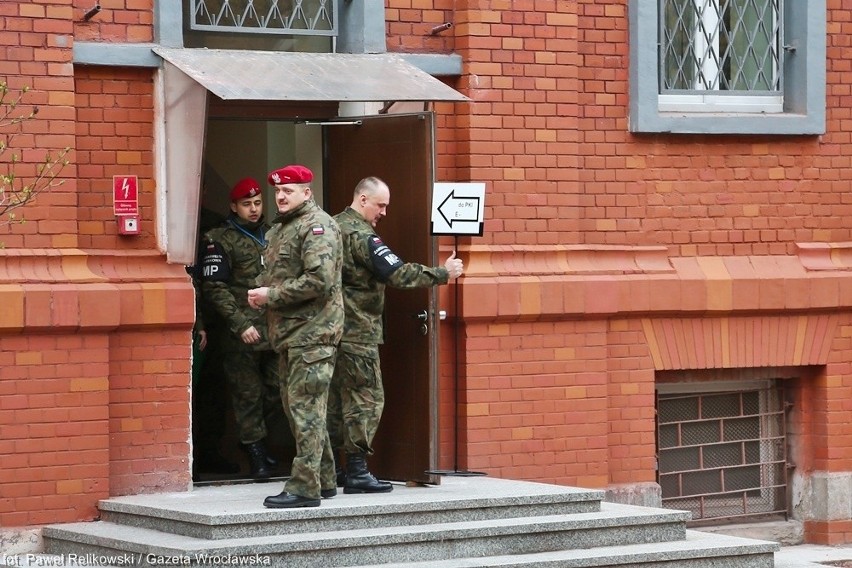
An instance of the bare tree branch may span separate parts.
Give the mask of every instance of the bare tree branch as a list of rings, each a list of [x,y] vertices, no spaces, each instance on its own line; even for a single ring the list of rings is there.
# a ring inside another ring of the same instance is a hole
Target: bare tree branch
[[[20,176],[15,173],[21,166],[21,155],[14,151],[14,141],[23,131],[23,127],[26,122],[36,119],[39,107],[22,108],[22,100],[30,88],[24,87],[16,95],[11,93],[6,81],[1,81],[0,86],[0,170],[0,226],[15,223],[23,223],[25,219],[16,210],[30,203],[40,194],[63,184],[65,180],[57,178],[62,169],[69,163],[66,157],[71,149],[67,147],[55,153],[46,152],[42,161],[37,164],[35,176]]]

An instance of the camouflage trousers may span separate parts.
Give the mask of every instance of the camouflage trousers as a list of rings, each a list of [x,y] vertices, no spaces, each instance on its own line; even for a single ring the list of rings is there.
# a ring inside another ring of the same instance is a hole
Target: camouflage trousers
[[[296,444],[296,455],[293,459],[290,478],[285,484],[285,490],[291,494],[309,498],[319,499],[321,489],[330,489],[336,487],[335,467],[326,426],[327,398],[335,360],[335,346],[292,347],[280,356],[281,398]]]
[[[230,391],[234,414],[241,443],[248,444],[261,440],[267,436],[266,419],[278,412],[281,404],[279,389],[279,377],[277,355],[273,350],[264,351],[238,351],[226,353],[223,359],[223,369]]]
[[[346,453],[360,453],[373,454],[372,442],[378,428],[385,402],[380,365],[378,345],[342,342],[338,350],[337,359],[329,395],[327,425],[332,446],[335,450],[343,448]]]

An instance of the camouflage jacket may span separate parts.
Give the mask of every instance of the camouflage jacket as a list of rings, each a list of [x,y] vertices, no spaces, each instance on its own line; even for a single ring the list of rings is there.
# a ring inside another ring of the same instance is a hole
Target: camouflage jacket
[[[263,350],[270,349],[267,337],[266,313],[248,306],[248,290],[254,287],[256,278],[262,271],[267,225],[261,224],[252,232],[232,216],[220,226],[212,229],[204,235],[201,253],[201,276],[204,299],[223,317],[230,333],[223,339],[225,348],[240,350]],[[262,339],[259,343],[249,345],[242,342],[240,335],[251,326],[255,327]]]
[[[265,253],[265,268],[257,281],[258,286],[269,286],[267,310],[271,343],[274,349],[280,352],[295,346],[324,345],[337,345],[341,337],[344,316],[341,286],[341,245],[339,228],[335,220],[310,199],[301,205],[276,218],[268,235],[269,243]]]
[[[377,344],[383,343],[383,330],[384,292],[386,284],[397,288],[409,288],[426,287],[448,283],[448,271],[443,267],[432,268],[416,263],[405,263],[385,245],[369,223],[356,211],[348,206],[344,211],[335,216],[341,230],[343,245],[343,286],[345,317],[343,342]]]

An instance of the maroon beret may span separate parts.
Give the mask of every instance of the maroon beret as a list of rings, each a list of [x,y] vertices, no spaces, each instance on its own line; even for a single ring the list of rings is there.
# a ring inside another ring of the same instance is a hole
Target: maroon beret
[[[304,166],[300,165],[289,165],[270,172],[268,176],[268,183],[271,185],[282,185],[296,183],[307,183],[312,181],[313,177],[311,170]]]
[[[259,182],[252,178],[245,178],[237,182],[230,193],[230,197],[231,201],[237,201],[241,199],[254,197],[261,194],[261,190]]]

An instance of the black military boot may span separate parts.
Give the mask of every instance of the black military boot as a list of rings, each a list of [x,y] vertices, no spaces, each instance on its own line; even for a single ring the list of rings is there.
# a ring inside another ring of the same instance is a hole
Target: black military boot
[[[373,493],[382,493],[392,491],[393,487],[391,483],[379,481],[367,470],[366,457],[364,453],[356,453],[354,454],[347,454],[347,459],[346,478],[343,493],[348,494]]]
[[[265,446],[261,440],[253,443],[244,445],[249,455],[250,465],[250,476],[254,479],[260,481],[268,480],[272,474]]]
[[[264,506],[270,508],[291,508],[320,507],[321,499],[313,499],[292,494],[288,494],[286,490],[278,495],[267,497],[264,501]]]

